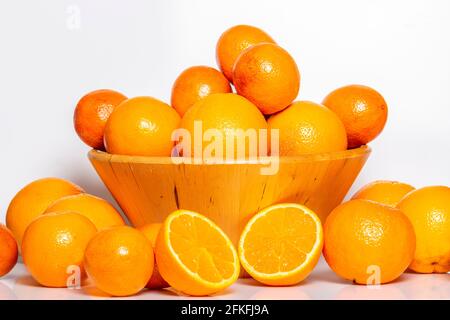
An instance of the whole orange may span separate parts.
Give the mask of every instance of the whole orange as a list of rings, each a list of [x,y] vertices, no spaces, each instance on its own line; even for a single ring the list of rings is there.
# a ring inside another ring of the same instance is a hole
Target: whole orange
[[[81,283],[75,283],[71,281],[71,272],[78,273],[74,280],[79,276],[80,281],[84,279],[85,275],[83,264],[84,252],[89,241],[96,234],[97,230],[92,222],[84,216],[74,212],[66,212],[43,215],[34,220],[27,228],[23,238],[22,247],[22,256],[26,267],[35,280],[43,286],[52,287],[65,287],[69,285],[81,285]]]
[[[415,190],[407,194],[400,202],[397,207],[405,213],[411,221],[415,231],[417,239],[417,247],[415,252],[414,259],[409,267],[412,271],[423,273],[446,273],[450,271],[450,188],[445,186],[430,186]]]
[[[265,32],[257,27],[246,25],[236,25],[226,30],[220,37],[216,46],[216,60],[220,68],[229,81],[233,81],[232,76],[233,67],[237,59],[242,52],[249,47],[256,44],[265,42],[270,43],[275,43],[273,39]]]
[[[342,151],[347,149],[347,140],[344,126],[337,116],[327,108],[319,104],[306,101],[293,102],[294,103],[284,110],[270,117],[268,121],[269,130],[275,129],[279,129],[279,147],[280,155],[285,156],[291,156],[325,152]]]
[[[151,224],[147,224],[137,229],[144,234],[151,243],[154,251],[156,244],[157,238],[162,225],[161,223],[153,223]],[[165,288],[170,286],[162,277],[159,272],[157,265],[155,260],[153,273],[149,281],[146,286],[146,288],[151,289],[158,289]]]
[[[355,148],[368,143],[377,137],[383,129],[387,120],[388,112],[388,108],[385,100],[382,95],[375,90],[369,87],[360,85],[349,85],[337,89],[332,92],[321,102],[336,113],[343,122],[347,132],[349,148]]]
[[[100,90],[92,91],[81,98],[77,104],[74,115],[74,124],[76,132],[83,142],[94,149],[104,150],[104,131],[105,125],[110,115],[113,111],[115,107],[128,98],[119,92],[107,89],[102,89]]]
[[[233,71],[233,80],[237,93],[245,97],[255,104],[264,114],[272,114],[284,109],[297,97],[300,86],[300,74],[297,65],[294,60],[287,51],[275,44],[269,43],[261,43],[248,48],[240,55],[235,64]]]
[[[153,272],[154,262],[154,253],[150,242],[142,233],[135,229],[128,226],[120,226],[101,231],[90,241],[86,249],[85,256],[85,267],[88,274],[98,288],[103,291],[113,296],[128,296],[136,294],[143,289],[148,282]]]
[[[102,230],[110,227],[124,225],[125,223],[119,212],[109,203],[105,200],[89,194],[79,194],[61,198],[53,203],[46,209],[44,213],[67,211],[74,211],[86,217],[95,225],[98,230]]]
[[[37,217],[42,214],[50,204],[64,196],[79,194],[84,192],[80,187],[68,181],[57,178],[44,178],[32,182],[19,191],[12,200],[9,205],[6,216],[6,225],[12,232],[20,247],[23,234],[28,225]]]
[[[331,269],[340,276],[359,284],[379,284],[391,282],[399,277],[407,268],[413,259],[415,248],[415,236],[413,226],[407,217],[398,209],[367,200],[352,200],[335,208],[327,218],[324,227],[324,248],[323,253],[326,260]]]
[[[124,101],[117,107],[110,117],[106,124],[105,131],[105,143],[106,149],[109,153],[114,154],[144,156],[170,156],[173,145],[171,138],[173,132],[179,125],[180,118],[177,112],[171,107],[165,103],[150,97],[136,97]]]
[[[17,263],[18,255],[18,248],[17,243],[11,231],[4,225],[0,224],[0,277],[1,277],[9,273]]]
[[[377,180],[365,185],[360,189],[353,195],[352,199],[360,199],[371,200],[376,202],[394,207],[396,207],[400,200],[408,193],[414,189],[414,187],[408,184],[400,182],[394,181],[381,180]]]
[[[218,152],[211,152],[211,156],[223,159],[226,157],[233,159],[257,155],[259,151],[259,137],[258,133],[260,129],[267,129],[267,123],[264,117],[255,105],[243,97],[232,93],[224,94],[213,94],[199,101],[186,112],[179,126],[190,134],[190,145],[183,147],[183,155],[186,156],[186,149],[191,149],[191,156],[196,156],[196,149],[201,151],[203,156],[208,151],[214,149]],[[204,139],[208,133],[215,134],[214,138]],[[254,139],[244,137],[241,133],[247,132],[250,134],[246,137],[253,137]],[[201,137],[195,133],[200,130]],[[227,151],[227,145],[229,146],[231,151]],[[210,148],[215,145],[217,148]],[[220,152],[222,152],[222,157],[220,157]],[[196,125],[199,126],[196,130]]]
[[[231,93],[231,88],[229,82],[221,72],[213,68],[205,66],[195,66],[187,69],[182,72],[175,81],[172,88],[171,103],[172,106],[182,117],[188,109],[197,101],[211,94],[218,93]]]

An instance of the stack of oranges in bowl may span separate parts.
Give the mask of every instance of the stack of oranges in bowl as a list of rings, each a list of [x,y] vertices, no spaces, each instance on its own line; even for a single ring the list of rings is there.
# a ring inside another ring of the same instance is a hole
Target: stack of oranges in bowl
[[[322,226],[322,222],[312,210],[303,205],[292,203],[274,204],[253,215],[243,230],[236,248],[225,232],[207,217],[207,212],[198,213],[188,210],[176,210],[160,223],[143,225],[137,229],[126,225],[120,214],[106,201],[88,194],[78,186],[62,179],[49,178],[36,181],[24,187],[12,200],[7,213],[7,227],[0,226],[0,275],[8,273],[16,263],[19,248],[28,271],[42,286],[53,287],[80,286],[87,277],[101,290],[113,296],[135,295],[145,288],[156,289],[170,287],[186,294],[200,296],[213,294],[225,289],[236,281],[242,268],[258,282],[272,286],[297,285],[312,272],[322,252],[331,269],[343,278],[362,284],[379,284],[394,281],[408,268],[421,273],[450,272],[450,188],[441,186],[416,189],[407,184],[389,181],[377,181],[364,187],[349,201],[335,208]],[[387,104],[379,92],[367,86],[351,85],[335,89],[319,103],[296,100],[301,82],[300,71],[293,57],[264,31],[252,26],[240,25],[226,30],[217,41],[216,54],[219,70],[206,66],[195,66],[182,71],[172,86],[171,105],[149,96],[128,98],[120,92],[106,89],[90,92],[79,100],[74,113],[75,130],[81,139],[92,148],[113,154],[154,157],[215,157],[219,155],[237,159],[268,155],[289,157],[310,154],[337,152],[359,147],[372,141],[383,129],[387,119]],[[264,139],[260,134],[254,141],[248,138],[237,148],[239,135],[250,130],[268,133]],[[207,135],[209,144],[191,144],[199,129]]]

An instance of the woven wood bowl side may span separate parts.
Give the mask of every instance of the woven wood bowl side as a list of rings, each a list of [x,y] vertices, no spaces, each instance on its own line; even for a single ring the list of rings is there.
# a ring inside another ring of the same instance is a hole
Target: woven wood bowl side
[[[364,146],[359,148],[342,152],[294,157],[281,157],[277,174],[273,175],[260,175],[260,168],[268,166],[257,162],[245,161],[238,163],[212,164],[173,164],[171,157],[139,157],[115,155],[93,150],[89,154],[89,158],[99,176],[115,198],[131,222],[137,227],[147,223],[162,222],[168,214],[179,208],[193,210],[213,219],[228,235],[236,245],[242,229],[249,218],[261,209],[275,203],[292,202],[303,204],[315,211],[323,221],[332,209],[338,205],[343,199],[364,165],[371,151],[369,147]]]

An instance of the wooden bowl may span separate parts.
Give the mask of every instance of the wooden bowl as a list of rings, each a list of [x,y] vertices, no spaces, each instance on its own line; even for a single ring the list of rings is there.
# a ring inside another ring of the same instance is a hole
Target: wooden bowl
[[[147,223],[162,222],[167,215],[179,208],[196,211],[212,219],[226,232],[234,243],[238,242],[241,231],[250,217],[263,208],[276,203],[289,202],[304,204],[316,212],[323,221],[332,209],[340,204],[365,163],[371,151],[369,147],[363,146],[357,149],[331,153],[279,158],[279,171],[273,175],[261,175],[261,168],[268,166],[258,161],[245,161],[217,164],[175,164],[170,157],[145,157],[114,155],[94,150],[89,153],[89,158],[98,174],[117,201],[132,224],[138,227]]]

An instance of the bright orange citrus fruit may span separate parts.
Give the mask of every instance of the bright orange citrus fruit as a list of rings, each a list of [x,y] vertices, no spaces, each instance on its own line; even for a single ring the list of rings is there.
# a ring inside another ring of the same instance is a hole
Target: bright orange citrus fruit
[[[240,55],[233,69],[233,80],[237,93],[245,97],[255,104],[264,114],[272,114],[284,109],[297,97],[300,86],[300,73],[294,60],[287,51],[275,44],[267,43],[258,44],[247,49]]]
[[[229,81],[233,81],[232,76],[233,67],[237,59],[242,52],[249,47],[259,43],[275,43],[273,39],[265,32],[257,27],[246,25],[237,25],[230,28],[223,33],[219,39],[216,46],[216,59],[220,68]]]
[[[97,230],[92,222],[85,217],[77,213],[70,212],[42,215],[33,221],[27,228],[23,238],[22,247],[22,255],[25,265],[30,273],[37,282],[44,286],[51,287],[65,287],[71,285],[81,285],[81,283],[75,283],[70,281],[71,272],[74,272],[74,281],[76,281],[76,272],[79,276],[79,280],[83,280],[85,276],[83,265],[84,252],[89,241],[96,234]],[[75,271],[73,267],[79,268]]]
[[[170,156],[172,151],[173,143],[171,139],[173,131],[178,127],[180,120],[178,113],[171,107],[165,103],[150,97],[136,97],[124,101],[119,105],[111,115],[105,127],[105,143],[106,149],[109,153],[114,154],[142,156]]]
[[[397,207],[407,215],[414,227],[417,239],[417,245],[413,261],[409,267],[413,271],[421,273],[446,273],[450,271],[450,188],[445,186],[431,186],[415,190],[407,194],[400,202]]]
[[[272,116],[268,120],[269,130],[275,129],[279,129],[279,151],[281,156],[293,156],[307,154],[340,151],[346,150],[347,146],[347,141],[345,129],[342,123],[334,113],[324,106],[311,102],[304,101],[294,102],[294,103],[284,110]]]
[[[241,158],[259,154],[259,129],[267,129],[267,123],[264,117],[255,105],[243,97],[232,93],[227,94],[213,94],[199,101],[189,109],[182,119],[180,127],[187,130],[190,134],[191,138],[191,156],[195,156],[195,145],[200,142],[195,139],[195,124],[201,125],[201,129],[204,135],[208,130],[212,130],[221,135],[216,138],[212,139],[219,147],[217,149],[222,151],[223,158],[227,155],[227,138],[234,152],[230,157]],[[200,149],[203,153],[212,144],[205,141],[201,142]],[[244,133],[250,130],[254,135],[249,134],[246,138],[238,133]],[[241,140],[242,151],[240,155],[239,151],[241,149],[238,144]],[[211,152],[212,156],[218,156],[213,152]],[[255,137],[252,141],[250,137]]]
[[[88,218],[95,225],[98,230],[102,230],[111,227],[125,225],[125,223],[119,212],[109,203],[105,200],[89,194],[79,194],[61,198],[53,203],[46,209],[44,213],[68,211],[76,212]]]
[[[182,117],[188,109],[196,102],[201,99],[202,99],[211,94],[218,93],[228,93],[232,92],[229,82],[221,72],[213,68],[205,66],[194,66],[183,71],[176,80],[172,88],[171,103],[172,106]]]
[[[152,247],[149,241],[142,233],[135,229],[128,226],[119,226],[104,230],[97,233],[89,243],[86,249],[85,256],[85,267],[88,274],[98,288],[103,291],[113,296],[128,296],[133,295],[141,291],[145,286],[149,280],[153,272],[154,262],[154,256]]]
[[[76,132],[83,142],[94,149],[104,150],[104,131],[105,125],[110,115],[118,104],[127,99],[123,94],[109,89],[103,89],[90,92],[80,99],[75,109],[74,118],[74,124]]]
[[[326,260],[331,269],[340,276],[359,284],[381,284],[390,282],[398,278],[407,268],[413,259],[415,248],[415,236],[413,227],[407,216],[398,209],[371,201],[358,199],[347,202],[334,209],[327,218],[324,227],[324,248],[323,253]]]
[[[332,92],[321,102],[336,113],[343,123],[347,132],[349,148],[355,148],[368,143],[377,137],[383,129],[387,120],[388,112],[388,108],[385,100],[381,94],[375,90],[369,87],[360,85],[350,85],[336,89]]]
[[[34,219],[42,214],[50,204],[62,197],[81,193],[85,192],[80,187],[68,181],[57,178],[45,178],[34,181],[26,186],[17,193],[9,205],[6,216],[6,225],[12,232],[20,247],[22,240],[23,233],[27,227]]]
[[[161,223],[154,223],[150,224],[147,224],[137,229],[142,232],[152,244],[153,249],[155,249],[156,243],[157,238],[162,225]],[[165,288],[170,286],[162,277],[159,272],[156,262],[155,263],[153,273],[149,281],[146,286],[146,288],[151,289],[158,289]]]
[[[0,277],[1,277],[9,273],[13,269],[17,262],[18,256],[18,248],[17,243],[11,231],[4,225],[0,224]]]
[[[290,203],[284,203],[271,206],[261,211],[250,219],[243,231],[240,239],[238,248],[241,263],[245,270],[255,279],[267,285],[278,286],[293,285],[299,283],[307,277],[316,265],[321,255],[323,243],[323,234],[321,221],[316,214],[304,206]]]
[[[414,189],[414,187],[408,184],[400,182],[394,181],[378,180],[368,184],[364,186],[360,189],[353,195],[352,199],[360,199],[371,200],[376,202],[394,207],[396,207],[400,200],[408,193]]]
[[[175,289],[189,295],[198,296],[209,295],[223,290],[232,284],[238,279],[240,270],[239,259],[234,246],[222,230],[209,219],[197,213],[185,210],[178,210],[169,215],[166,219],[159,233],[156,245],[156,260],[162,277]]]

